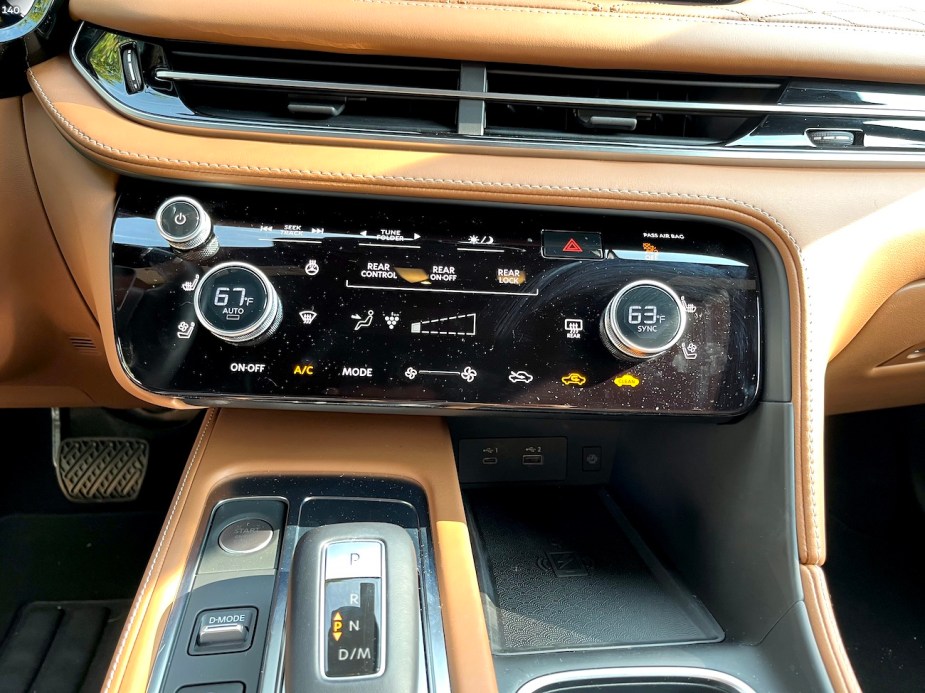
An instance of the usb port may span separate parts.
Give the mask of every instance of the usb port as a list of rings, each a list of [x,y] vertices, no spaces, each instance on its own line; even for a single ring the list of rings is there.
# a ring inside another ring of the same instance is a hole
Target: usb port
[[[485,465],[496,465],[498,461],[497,457],[486,457],[482,459],[482,464]]]
[[[543,464],[543,455],[539,454],[525,454],[522,458],[522,464],[525,466],[538,466]]]

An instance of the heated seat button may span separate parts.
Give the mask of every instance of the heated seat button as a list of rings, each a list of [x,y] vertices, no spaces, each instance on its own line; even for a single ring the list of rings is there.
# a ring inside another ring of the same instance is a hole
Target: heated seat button
[[[557,259],[599,259],[603,257],[601,234],[594,232],[575,232],[552,230],[543,230],[543,257]]]
[[[199,616],[195,633],[190,646],[190,655],[219,654],[245,651],[251,646],[257,617],[257,609],[250,607],[237,607],[204,611]]]
[[[381,578],[326,580],[324,588],[325,650],[325,677],[332,678],[372,676],[381,673],[380,631],[382,616]]]

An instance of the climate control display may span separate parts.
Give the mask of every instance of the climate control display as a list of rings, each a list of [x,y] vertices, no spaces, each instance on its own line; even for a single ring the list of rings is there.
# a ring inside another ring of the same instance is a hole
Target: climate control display
[[[665,351],[676,344],[683,335],[686,327],[686,307],[675,292],[665,284],[648,280],[640,280],[624,286],[608,305],[603,316],[604,333],[609,344],[628,356],[644,358],[649,358]]]
[[[747,410],[756,399],[759,383],[759,286],[752,244],[736,230],[697,218],[683,219],[609,213],[261,193],[200,192],[142,184],[123,193],[114,227],[113,279],[117,337],[125,369],[143,388],[197,402],[267,399],[309,406],[333,402],[641,413],[736,414]],[[185,251],[163,235],[163,204],[178,196],[195,201],[210,220],[211,253]]]
[[[271,335],[281,319],[281,306],[272,284],[260,270],[243,263],[229,262],[214,267],[202,278],[194,292],[194,304],[196,313],[202,325],[217,337],[231,343],[254,343]]]

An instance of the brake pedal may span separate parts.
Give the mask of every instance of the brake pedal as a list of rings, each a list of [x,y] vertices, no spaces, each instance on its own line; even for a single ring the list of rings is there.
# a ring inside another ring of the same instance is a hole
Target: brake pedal
[[[61,437],[61,424],[59,416],[53,416],[53,457],[58,483],[63,493],[70,501],[79,503],[124,502],[135,500],[139,495],[148,466],[149,446],[146,440],[135,438],[105,437]]]

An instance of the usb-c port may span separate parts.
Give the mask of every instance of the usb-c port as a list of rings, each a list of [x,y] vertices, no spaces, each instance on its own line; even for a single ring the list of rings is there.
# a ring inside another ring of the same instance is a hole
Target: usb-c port
[[[543,464],[543,455],[539,454],[528,454],[523,456],[522,461],[523,466],[538,466]]]

